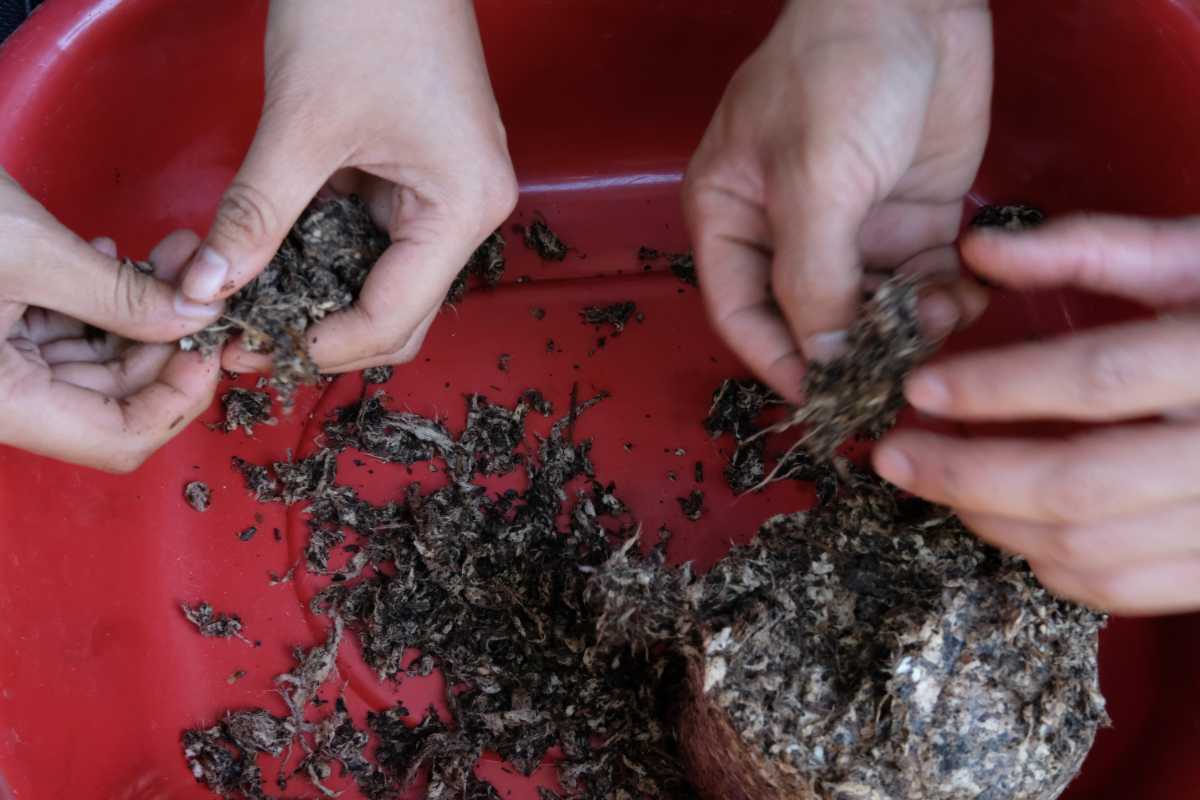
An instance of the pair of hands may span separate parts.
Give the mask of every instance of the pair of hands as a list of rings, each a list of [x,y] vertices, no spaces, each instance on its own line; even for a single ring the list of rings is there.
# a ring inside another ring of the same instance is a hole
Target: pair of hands
[[[1161,310],[1200,305],[1200,221],[1152,222],[1110,217],[1078,217],[1020,234],[991,230],[972,233],[955,248],[964,197],[975,178],[988,134],[992,71],[991,23],[986,0],[792,0],[771,35],[734,77],[688,172],[684,202],[709,313],[728,344],[775,390],[799,402],[805,362],[836,357],[858,305],[865,272],[896,269],[927,276],[920,317],[927,335],[937,339],[975,320],[987,306],[984,290],[961,274],[961,261],[996,284],[1016,289],[1072,286],[1131,299]],[[900,487],[955,509],[972,530],[998,547],[1025,555],[1045,585],[1058,593],[1100,608],[1131,614],[1181,611],[1200,607],[1200,493],[1191,484],[1200,454],[1200,384],[1188,359],[1200,337],[1200,314],[1184,311],[1142,322],[956,358],[915,372],[905,389],[910,403],[927,414],[958,421],[1064,420],[1123,424],[1060,440],[958,438],[911,431],[893,433],[874,452],[878,473]]]
[[[271,3],[266,44],[266,98],[255,140],[219,207],[205,241],[185,230],[168,236],[152,253],[153,277],[119,264],[112,240],[99,240],[91,247],[72,235],[0,170],[0,332],[0,442],[109,471],[130,471],[211,404],[221,366],[238,372],[266,369],[270,359],[232,345],[217,362],[178,352],[171,343],[215,320],[227,298],[262,271],[305,206],[322,190],[359,194],[394,242],[373,269],[355,306],[324,320],[309,331],[310,352],[325,373],[348,371],[412,359],[457,273],[477,245],[512,212],[518,191],[469,0],[355,0],[353,14],[325,0],[291,0]],[[93,337],[86,323],[113,333]]]
[[[267,97],[257,136],[202,245],[190,234],[175,233],[154,250],[155,280],[118,266],[106,241],[89,250],[8,182],[0,185],[0,238],[20,245],[0,257],[0,326],[10,332],[0,357],[0,441],[108,469],[131,469],[211,402],[218,365],[163,345],[87,337],[82,320],[141,342],[170,342],[205,325],[229,296],[262,270],[302,208],[323,187],[360,193],[394,240],[354,308],[328,318],[311,331],[312,353],[324,371],[336,372],[412,358],[453,278],[474,247],[511,212],[517,189],[468,0],[361,0],[354,15],[340,14],[321,0],[272,3],[267,42]],[[962,199],[973,181],[988,134],[991,73],[991,22],[984,0],[791,0],[770,36],[733,79],[689,170],[684,196],[705,297],[718,330],[756,372],[784,395],[797,400],[806,360],[834,357],[857,304],[864,271],[899,269],[927,276],[921,321],[935,338],[973,321],[986,306],[986,293],[960,273],[962,256],[977,273],[1014,288],[1072,284],[1161,306],[1200,301],[1200,270],[1189,269],[1188,253],[1200,243],[1200,224],[1071,219],[1029,234],[978,233],[955,247]],[[1190,522],[1200,516],[1185,477],[1200,452],[1200,434],[1185,418],[1126,426],[1059,442],[960,440],[910,432],[892,435],[875,453],[878,471],[903,487],[955,508],[980,536],[1027,555],[1048,586],[1079,600],[1126,612],[1170,611],[1200,605],[1200,558]],[[947,418],[1125,420],[1178,411],[1200,401],[1200,380],[1188,379],[1182,355],[1197,320],[1182,316],[968,357],[916,373],[907,391],[916,407]],[[264,358],[230,347],[223,365],[238,372],[264,368]],[[75,264],[68,281],[54,273]],[[1167,442],[1179,448],[1174,469]]]

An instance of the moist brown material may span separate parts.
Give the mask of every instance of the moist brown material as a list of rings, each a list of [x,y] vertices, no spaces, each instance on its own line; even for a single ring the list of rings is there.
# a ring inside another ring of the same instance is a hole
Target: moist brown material
[[[285,406],[289,405],[297,386],[317,383],[320,374],[308,351],[307,330],[325,317],[352,304],[357,297],[372,266],[391,242],[387,234],[374,224],[365,205],[355,196],[314,202],[300,217],[270,262],[258,276],[227,300],[223,316],[210,326],[180,341],[182,349],[212,353],[233,336],[240,334],[247,351],[271,355],[273,369],[271,382]]]

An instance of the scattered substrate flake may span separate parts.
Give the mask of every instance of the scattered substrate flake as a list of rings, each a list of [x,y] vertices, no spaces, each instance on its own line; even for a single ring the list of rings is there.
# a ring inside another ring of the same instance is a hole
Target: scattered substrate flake
[[[247,435],[253,435],[255,425],[274,425],[278,422],[271,416],[271,398],[266,392],[254,391],[233,387],[220,398],[224,412],[224,421],[210,427],[229,433],[241,427]]]
[[[186,501],[192,508],[198,512],[203,512],[207,510],[211,501],[211,491],[206,483],[199,481],[192,481],[185,486],[184,495]]]
[[[181,609],[186,619],[194,625],[202,636],[212,638],[229,638],[233,637],[242,638],[243,623],[237,614],[216,613],[209,603],[202,601],[192,607],[185,603],[181,605]]]
[[[523,240],[526,247],[536,252],[543,261],[563,262],[571,248],[559,238],[542,217],[539,215],[530,225],[524,227],[523,234]]]
[[[506,242],[499,230],[491,234],[479,246],[459,273],[452,284],[447,295],[446,303],[455,305],[462,301],[469,289],[472,279],[485,288],[493,288],[501,283],[506,267],[506,259],[504,253]]]
[[[393,375],[394,371],[392,366],[385,365],[368,368],[362,371],[362,376],[365,383],[376,385],[384,384],[390,381]]]
[[[624,301],[601,306],[589,306],[580,313],[581,319],[587,324],[599,327],[607,324],[616,333],[623,331],[625,326],[636,310],[636,304],[631,301]]]
[[[1012,231],[1018,231],[1039,226],[1045,221],[1045,214],[1040,210],[1031,206],[1017,204],[1004,206],[983,206],[971,220],[971,225],[975,227],[999,227]]]

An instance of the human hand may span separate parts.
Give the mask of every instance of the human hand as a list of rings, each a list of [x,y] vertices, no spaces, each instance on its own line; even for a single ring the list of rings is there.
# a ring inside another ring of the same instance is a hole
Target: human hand
[[[230,296],[266,266],[297,217],[325,184],[341,194],[358,193],[394,242],[371,272],[355,306],[322,321],[307,332],[310,354],[323,372],[340,372],[408,360],[414,355],[454,279],[477,245],[508,216],[515,204],[517,188],[469,0],[356,0],[350,5],[318,0],[289,0],[271,3],[266,44],[266,99],[257,134],[237,176],[223,198],[205,244],[188,266],[181,288],[182,296],[199,303]],[[225,350],[224,365],[235,371],[263,370],[270,366],[270,357],[246,352],[236,345]]]
[[[180,232],[165,238],[150,255],[156,274],[152,277],[116,260],[116,247],[110,239],[97,239],[91,247],[63,227],[0,169],[0,369],[0,442],[56,458],[114,472],[130,472],[210,404],[220,372],[214,360],[179,351],[174,341],[205,326],[220,314],[221,306],[175,305],[174,279],[199,242],[194,233]],[[162,344],[138,343],[123,336]],[[96,332],[89,325],[116,333]]]
[[[1200,220],[1161,222],[1100,216],[1066,219],[1031,232],[979,231],[963,241],[963,257],[976,271],[1014,289],[1072,286],[1128,298],[1160,310],[1159,318],[1071,334],[1048,342],[1017,345],[954,358],[916,371],[906,386],[906,395],[917,409],[943,418],[966,421],[1067,420],[1118,424],[1060,439],[985,438],[965,439],[912,431],[896,432],[878,446],[874,458],[878,473],[904,489],[950,507],[982,538],[1004,549],[1025,555],[1043,583],[1054,592],[1097,608],[1125,614],[1169,613],[1200,608],[1200,426],[1200,375],[1194,364],[1200,333]]]
[[[785,397],[799,402],[805,357],[826,360],[835,356],[860,303],[864,269],[925,273],[936,290],[923,297],[921,312],[927,335],[938,339],[982,313],[987,295],[974,283],[959,280],[955,241],[961,219],[962,201],[976,174],[987,138],[992,74],[990,17],[984,0],[791,0],[768,39],[734,76],[689,169],[683,196],[703,291],[714,324],[728,344],[762,378]]]

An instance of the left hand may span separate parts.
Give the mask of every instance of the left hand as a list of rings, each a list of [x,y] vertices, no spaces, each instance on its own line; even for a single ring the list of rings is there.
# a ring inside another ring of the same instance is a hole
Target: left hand
[[[1200,340],[1200,220],[1156,221],[1099,216],[1066,219],[1031,232],[979,231],[963,242],[963,257],[980,274],[1014,288],[1073,286],[1128,298],[1160,310],[1159,318],[1070,334],[1048,342],[1018,345],[959,357],[916,371],[905,390],[915,408],[942,418],[964,421],[1066,420],[1116,424],[1059,440],[1008,438],[964,439],[913,431],[895,432],[877,447],[874,458],[877,472],[902,488],[952,508],[982,538],[1006,550],[1025,555],[1043,583],[1054,592],[1097,608],[1124,614],[1156,614],[1200,609],[1200,390],[1196,357]]]

